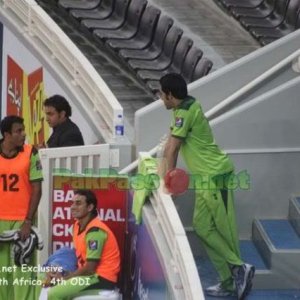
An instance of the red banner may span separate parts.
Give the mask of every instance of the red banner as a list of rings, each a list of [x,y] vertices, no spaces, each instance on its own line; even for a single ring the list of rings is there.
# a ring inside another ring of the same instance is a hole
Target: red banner
[[[9,56],[7,58],[7,115],[15,115],[22,116],[22,108],[23,88],[23,71],[21,67]]]

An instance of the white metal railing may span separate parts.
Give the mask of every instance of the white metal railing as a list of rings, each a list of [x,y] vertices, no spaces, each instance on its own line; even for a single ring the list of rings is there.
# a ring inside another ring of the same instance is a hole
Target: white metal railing
[[[99,169],[108,169],[110,165],[110,149],[108,144],[100,144],[102,145],[83,146],[43,149],[39,150],[39,154],[41,159],[43,170],[43,179],[42,190],[43,192],[38,211],[39,229],[43,237],[51,237],[50,227],[52,207],[51,205],[52,201],[52,180],[54,172],[59,173],[66,171],[75,174],[80,174],[85,173],[90,170],[95,174]],[[50,248],[49,239],[44,238],[44,251],[38,253],[38,260],[42,263],[46,261],[51,250]]]
[[[153,192],[153,194],[150,198],[152,205],[157,217],[157,221],[160,224],[168,245],[171,250],[172,255],[172,259],[178,269],[178,273],[181,279],[183,287],[187,287],[184,291],[185,295],[185,299],[204,299],[203,293],[200,282],[198,279],[199,277],[194,261],[184,230],[176,209],[170,196],[166,195],[161,188],[157,191]],[[228,97],[205,114],[208,119],[212,121],[218,113],[237,99],[255,87],[267,78],[271,76],[288,64],[296,60],[299,64],[300,49],[293,53],[240,89]],[[137,168],[139,160],[137,159],[118,173],[124,174],[128,173]],[[151,157],[155,155],[162,149],[165,139],[160,144],[151,149],[148,153]],[[187,252],[185,243],[187,243],[189,249]]]
[[[173,263],[173,266],[181,281],[181,287],[185,296],[184,299],[189,300],[204,300],[204,298],[199,275],[191,249],[184,229],[171,196],[164,193],[162,189],[163,183],[162,181],[159,190],[154,192],[150,199],[152,205],[156,215],[158,224],[162,230],[172,257],[170,258]]]
[[[103,119],[107,126],[100,125],[95,118],[91,118],[91,122],[93,122],[98,130],[102,133],[104,137],[114,137],[114,131],[119,115],[123,116],[123,108],[113,94],[101,77],[82,53],[59,27],[37,3],[33,0],[2,0],[0,3],[4,12],[10,10],[18,17],[18,21],[25,24],[20,30],[25,35],[36,39],[45,47],[49,50],[53,57],[60,63],[73,79],[74,84],[81,88],[96,113]],[[109,130],[109,134],[102,132]]]
[[[293,65],[292,66],[294,71],[298,73],[300,73],[300,55],[298,58],[293,61]]]
[[[249,91],[254,88],[262,82],[273,75],[281,69],[290,63],[293,63],[293,69],[299,73],[300,67],[300,49],[299,49],[278,63],[244,86],[222,101],[211,109],[205,113],[206,118],[210,121],[214,120],[216,115],[220,112],[227,106],[228,106]],[[129,173],[133,170],[137,168],[139,159],[137,159],[124,168],[118,173],[123,174]],[[155,156],[156,154],[163,145],[162,145],[166,140],[165,136],[161,138],[165,140],[159,144],[148,151],[151,156]]]
[[[156,216],[156,220],[151,220],[151,224],[153,222],[158,223],[162,231],[171,255],[168,259],[172,262],[174,272],[179,276],[181,283],[181,287],[171,287],[182,289],[185,296],[184,300],[204,300],[204,297],[198,273],[190,246],[184,229],[173,201],[171,197],[163,192],[163,182],[161,179],[159,189],[153,192],[150,198],[151,203]],[[140,153],[140,158],[146,158],[152,156],[148,153],[142,152],[144,153]]]
[[[278,63],[277,63],[272,67],[241,88],[225,99],[208,111],[205,114],[208,120],[212,120],[216,114],[217,114],[221,111],[227,106],[231,104],[246,93],[260,84],[265,80],[273,75],[281,69],[290,63],[293,63],[295,59],[299,59],[300,53],[300,49],[299,49]]]
[[[139,159],[137,159],[131,163],[127,166],[126,167],[119,171],[119,174],[127,174],[131,172],[138,167]],[[150,156],[155,156],[158,151],[159,151],[159,147],[161,146],[158,145],[156,146],[150,150],[148,152]]]
[[[161,137],[159,144],[147,152],[150,156],[154,156],[161,151],[163,151],[163,149],[168,137],[166,134]],[[127,166],[121,170],[120,169],[119,174],[127,174],[129,173],[138,167],[139,158],[138,158]]]

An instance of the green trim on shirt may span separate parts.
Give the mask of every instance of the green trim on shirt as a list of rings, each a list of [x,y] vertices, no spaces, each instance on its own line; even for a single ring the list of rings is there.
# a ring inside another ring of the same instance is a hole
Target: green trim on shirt
[[[42,181],[43,179],[43,177],[41,163],[38,152],[33,150],[30,157],[30,172],[29,177],[31,182],[34,181]],[[35,149],[34,147],[33,149]]]
[[[177,109],[179,109],[188,110],[193,103],[195,102],[195,98],[191,97],[192,96],[187,96],[186,98],[182,100],[182,101],[178,107]]]
[[[103,248],[108,236],[106,232],[101,229],[99,227],[97,231],[93,230],[88,232],[85,237],[86,243],[86,250],[87,248],[86,255],[86,260],[100,260],[102,253]]]

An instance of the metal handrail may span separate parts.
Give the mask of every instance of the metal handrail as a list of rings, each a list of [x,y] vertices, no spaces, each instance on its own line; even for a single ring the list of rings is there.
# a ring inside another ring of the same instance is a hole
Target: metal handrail
[[[119,174],[127,174],[129,173],[138,167],[138,165],[139,159],[137,159],[131,163],[126,167],[119,171]],[[147,152],[148,153],[152,156],[156,155],[157,151],[158,152],[160,145],[158,145],[156,146]]]
[[[206,118],[211,121],[215,118],[218,113],[231,104],[243,95],[271,76],[291,62],[300,57],[300,49],[299,49],[275,65],[241,88],[215,106],[211,109],[205,113]],[[119,173],[122,174],[128,173],[134,170],[138,165],[138,158],[126,167],[122,169]],[[156,146],[147,152],[154,156],[158,152],[159,146]]]
[[[218,113],[227,106],[231,104],[243,95],[248,92],[266,79],[271,76],[291,62],[295,59],[300,56],[300,49],[299,49],[269,69],[253,80],[248,83],[228,97],[226,98],[218,104],[208,111],[205,114],[208,120],[212,120],[217,113]]]

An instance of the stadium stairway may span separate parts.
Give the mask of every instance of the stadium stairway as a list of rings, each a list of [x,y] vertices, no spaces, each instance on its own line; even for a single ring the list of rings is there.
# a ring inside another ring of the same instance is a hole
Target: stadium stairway
[[[254,288],[247,299],[276,299],[280,300],[291,299],[300,299],[300,279],[299,275],[300,271],[300,197],[293,197],[289,200],[289,211],[287,219],[266,219],[254,220],[252,228],[252,239],[240,241],[241,254],[244,261],[256,266],[256,274],[254,278]],[[212,265],[206,256],[199,255],[195,257],[202,283],[205,288],[216,283],[217,275]],[[214,298],[206,297],[206,299],[216,299]],[[226,299],[234,299],[232,296]]]
[[[259,47],[258,43],[240,26],[231,20],[213,1],[203,0],[187,0],[183,2],[178,0],[150,0],[153,4],[175,20],[175,24],[184,30],[194,41],[194,45],[204,50],[204,55],[214,63],[214,70],[227,64],[253,51]],[[108,52],[106,47],[102,47],[92,39],[88,37],[78,29],[64,11],[58,8],[55,0],[37,0],[43,9],[50,15],[86,56],[90,61],[110,88],[123,107],[125,116],[129,123],[133,126],[134,122],[134,112],[155,100],[153,94],[147,89],[114,58],[112,54]]]
[[[258,43],[243,27],[238,24],[232,16],[219,5],[217,0],[148,0],[165,12],[176,21],[177,26],[183,29],[193,40],[195,45],[203,50],[205,56],[211,60],[214,64],[213,68],[217,69],[246,55],[254,51],[260,47]]]

